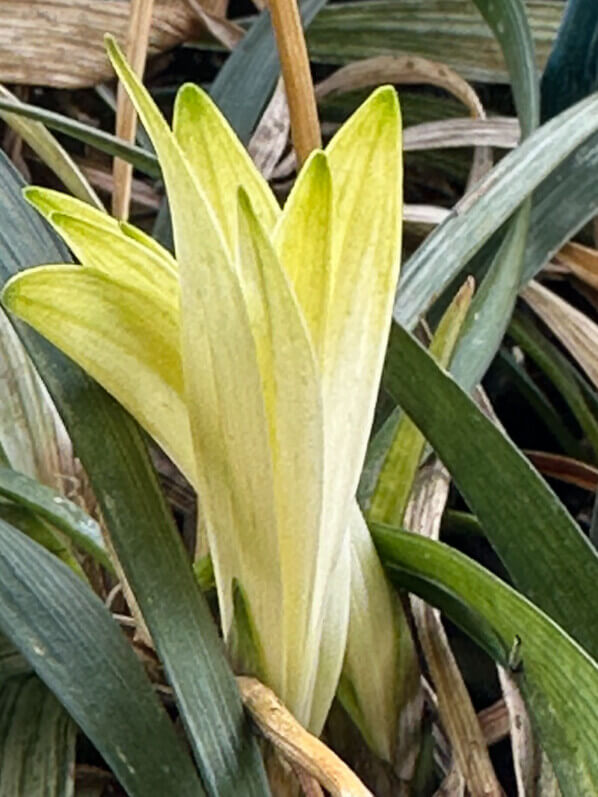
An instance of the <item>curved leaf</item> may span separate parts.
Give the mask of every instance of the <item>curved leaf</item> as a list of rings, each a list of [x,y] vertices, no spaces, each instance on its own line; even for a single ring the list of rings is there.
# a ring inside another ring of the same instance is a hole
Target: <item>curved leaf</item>
[[[451,377],[442,371],[427,353],[406,331],[395,325],[391,333],[391,352],[387,361],[385,386],[430,442],[450,472],[463,496],[480,521],[488,538],[519,589],[557,622],[593,655],[598,654],[598,613],[592,596],[598,579],[598,555],[558,498],[513,444],[476,406]]]
[[[198,589],[187,556],[161,493],[140,432],[124,411],[82,371],[26,325],[17,323],[16,327],[65,422],[79,456],[88,473],[122,567],[133,590],[172,685],[207,788],[214,795],[267,795],[268,789],[259,753],[243,714],[240,697],[207,606]],[[4,188],[0,204],[0,276],[3,281],[27,265],[68,260],[68,254],[39,218],[21,199],[22,182],[4,156],[0,155],[0,171]]]
[[[509,667],[522,689],[536,721],[535,726],[556,771],[564,797],[595,794],[598,789],[598,760],[595,749],[595,740],[598,736],[598,664],[556,624],[535,606],[484,568],[446,545],[400,530],[374,526],[371,531],[384,564],[396,584],[415,592],[439,608],[469,633],[504,667]]]
[[[3,304],[22,319],[29,322],[50,341],[80,365],[133,414],[174,460],[189,478],[194,482],[195,467],[192,453],[180,355],[178,311],[150,292],[118,282],[95,269],[68,265],[57,265],[50,269],[34,267],[7,282],[3,292]]]
[[[99,525],[81,508],[52,489],[41,484],[35,480],[6,466],[0,465],[0,494],[14,502],[32,511],[64,533],[68,538],[82,550],[87,552],[97,561],[109,570],[112,570],[112,565],[108,556]]]
[[[161,707],[139,660],[105,606],[78,577],[52,555],[4,522],[0,520],[0,628],[29,661],[40,677],[54,693],[98,749],[128,793],[136,797],[146,797],[151,794],[169,794],[175,782],[178,794],[198,796],[203,793],[191,760],[183,748],[166,713]]]
[[[28,676],[11,679],[2,685],[0,697],[0,797],[13,797],[18,794],[30,797],[73,797],[74,787],[76,727],[54,696],[36,676]]]
[[[428,308],[431,302],[454,277],[531,192],[569,155],[598,129],[598,97],[589,97],[538,129],[516,149],[505,156],[500,162],[455,208],[449,217],[433,232],[404,265],[394,308],[394,319],[410,329]]]

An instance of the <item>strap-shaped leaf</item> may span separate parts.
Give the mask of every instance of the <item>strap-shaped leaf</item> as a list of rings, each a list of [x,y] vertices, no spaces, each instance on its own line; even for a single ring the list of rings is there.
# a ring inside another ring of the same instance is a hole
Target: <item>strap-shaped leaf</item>
[[[326,320],[331,290],[333,214],[333,195],[331,175],[326,154],[316,150],[309,158],[302,168],[285,203],[284,209],[274,233],[276,250],[291,283],[310,332],[313,345],[320,360],[323,356],[326,330]]]
[[[569,513],[550,488],[502,431],[493,425],[451,378],[440,369],[420,345],[398,325],[393,325],[391,336],[391,356],[387,362],[385,385],[393,397],[425,435],[449,470],[466,501],[479,519],[490,542],[503,562],[518,589],[548,614],[593,655],[598,652],[598,614],[592,598],[598,578],[598,556]]]
[[[107,552],[99,525],[83,509],[50,488],[25,475],[0,464],[0,495],[32,511],[37,515],[50,523],[66,535],[70,541],[89,554],[109,570],[113,569]]]
[[[144,249],[149,260],[166,272],[176,273],[178,267],[172,255],[150,236],[127,222],[117,222],[113,217],[90,206],[70,196],[51,189],[36,187],[29,187],[24,190],[24,197],[65,237],[70,234],[69,244],[81,261],[85,262],[85,243],[97,254],[97,247],[93,246],[99,230],[108,232],[106,241],[111,242],[117,234],[129,241],[135,241]],[[102,264],[107,258],[95,257],[88,265],[95,265],[102,270]],[[69,228],[67,219],[75,220],[82,226]],[[89,231],[90,240],[86,241],[85,231]]]
[[[180,357],[178,317],[175,311],[152,295],[119,283],[95,269],[64,265],[48,268],[32,269],[14,278],[4,287],[3,300],[6,307],[33,326],[101,383],[150,433],[187,475],[194,473]]]
[[[346,123],[329,144],[326,153],[332,177],[334,210],[331,285],[326,312],[325,336],[321,359],[326,436],[326,459],[336,464],[327,477],[330,500],[324,513],[332,527],[348,520],[347,513],[356,490],[373,415],[386,346],[393,298],[399,271],[401,232],[402,169],[399,108],[396,93],[391,87],[382,87],[374,92]]]
[[[240,570],[239,559],[251,557],[258,572],[262,572],[264,554],[270,557],[274,582],[280,578],[272,467],[269,444],[269,429],[263,400],[256,348],[238,276],[234,270],[218,223],[177,142],[158,109],[128,65],[113,40],[107,39],[107,47],[114,66],[124,84],[154,145],[162,166],[171,210],[181,288],[181,350],[192,437],[197,457],[197,484],[202,498],[212,545],[220,545],[214,563],[224,630],[227,635],[232,619],[232,579]],[[250,585],[243,582],[253,615],[271,628],[281,628],[282,600],[255,605]],[[268,670],[268,677],[276,690],[284,686],[283,639],[272,634],[270,663],[277,671]],[[249,551],[236,550],[241,527],[257,542]],[[239,411],[238,396],[244,397],[243,413]],[[222,335],[224,323],[228,334]]]
[[[350,547],[349,536],[345,535],[339,556],[329,579],[329,587],[323,614],[324,619],[320,644],[317,670],[312,690],[312,698],[311,711],[308,726],[315,735],[319,735],[324,727],[334,695],[334,690],[338,689],[339,679],[345,656],[346,644],[340,646],[339,642],[341,638],[346,639],[348,631],[350,606],[351,574]]]
[[[530,222],[531,197],[528,197],[508,224],[502,241],[474,298],[462,333],[451,369],[457,380],[467,389],[471,389],[481,380],[500,346],[516,301],[524,263],[525,246]],[[539,90],[534,61],[533,41],[522,0],[507,0],[497,5],[490,0],[475,0],[476,4],[497,37],[509,68],[512,87],[523,139],[537,127],[539,118]]]
[[[58,212],[52,212],[49,217],[49,222],[69,246],[82,265],[104,273],[116,282],[154,294],[157,301],[161,300],[174,308],[178,308],[178,282],[174,271],[169,264],[144,246],[122,233],[120,229],[114,231],[92,224],[85,220]]]
[[[321,602],[328,591],[328,581],[333,564],[322,559],[322,537],[326,533],[331,536],[339,533],[322,518],[324,433],[320,377],[311,343],[295,297],[265,231],[254,213],[247,196],[241,189],[239,196],[239,271],[256,344],[266,410],[269,422],[273,470],[275,507],[283,599],[283,636],[285,661],[284,701],[302,723],[308,722],[311,703],[310,687],[315,677],[322,624]],[[263,569],[254,575],[253,593],[263,592]],[[336,642],[343,651],[345,635],[344,630]],[[261,628],[261,634],[272,635],[273,629]],[[247,547],[256,546],[257,540],[252,536]],[[331,701],[336,684],[329,684]],[[244,577],[243,586],[248,592],[249,580]],[[269,644],[262,636],[262,643],[267,649]],[[243,467],[252,468],[248,460]]]
[[[342,676],[339,686],[339,696],[371,747],[380,757],[388,761],[393,760],[397,738],[399,709],[401,705],[404,689],[408,687],[406,669],[412,666],[414,650],[409,638],[409,630],[402,609],[385,576],[369,532],[359,508],[355,502],[350,518],[351,579],[349,632]],[[368,657],[368,651],[375,651],[375,655]]]
[[[44,684],[34,674],[6,681],[0,692],[0,797],[13,797],[18,794],[30,797],[72,797],[74,785],[76,727],[64,709]]]
[[[53,212],[61,212],[74,216],[97,226],[116,231],[119,223],[110,215],[73,196],[51,189],[35,186],[29,186],[23,189],[24,198],[32,205],[48,220]]]
[[[163,247],[160,243],[137,227],[125,221],[120,221],[119,226],[122,232],[128,237],[136,241],[163,261],[164,266],[175,272],[178,272],[178,265],[175,259],[169,251]]]
[[[392,525],[401,525],[425,446],[425,437],[409,417],[403,413],[399,418],[393,433],[389,439],[386,453],[371,498],[367,515],[369,520]],[[473,280],[467,280],[455,297],[439,323],[429,347],[429,352],[442,368],[447,368],[451,360],[465,318],[470,307],[473,290]]]
[[[280,214],[280,209],[274,195],[229,124],[209,96],[196,85],[186,84],[178,92],[175,105],[173,121],[173,131],[179,145],[186,156],[191,169],[215,213],[228,245],[230,252],[234,254],[237,229],[237,189],[240,185],[247,193],[257,217],[267,230],[271,229]]]
[[[191,571],[188,558],[161,493],[142,438],[134,422],[101,388],[49,343],[24,324],[15,324],[54,400],[73,439],[78,454],[89,475],[120,562],[143,613],[176,698],[207,791],[214,795],[266,795],[267,785],[259,753],[244,718],[240,698],[210,614]],[[22,180],[0,152],[0,169],[4,190],[0,200],[0,270],[3,280],[29,264],[68,259],[67,250],[21,199]]]
[[[533,604],[484,568],[448,546],[407,532],[380,526],[372,528],[373,536],[385,566],[397,585],[415,592],[438,607],[475,639],[503,666],[508,666],[520,685],[536,720],[535,727],[556,771],[563,797],[595,794],[598,788],[598,761],[594,744],[598,734],[598,664],[555,623]]]
[[[52,555],[4,522],[0,521],[0,627],[27,659],[98,749],[129,794],[140,797],[152,794],[168,794],[176,783],[177,793],[196,796],[203,793],[191,760],[178,739],[167,715],[160,705],[138,658],[103,604],[82,581]]]

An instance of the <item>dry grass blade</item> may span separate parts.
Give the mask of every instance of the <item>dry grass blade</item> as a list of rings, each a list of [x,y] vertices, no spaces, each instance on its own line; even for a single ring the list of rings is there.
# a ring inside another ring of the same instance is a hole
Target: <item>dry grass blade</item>
[[[132,68],[138,76],[142,77],[145,67],[154,0],[130,0],[130,15],[126,47],[127,58]],[[117,219],[128,220],[131,195],[132,165],[119,158],[115,158],[113,166],[114,190],[112,200],[112,213]],[[137,124],[137,115],[133,105],[128,96],[123,85],[119,83],[117,94],[116,127],[116,135],[129,143],[134,142]]]
[[[555,258],[579,279],[594,289],[598,289],[598,250],[573,242],[571,242],[562,247]]]
[[[486,116],[481,101],[471,86],[453,70],[445,65],[419,56],[402,55],[400,56],[383,56],[357,61],[339,69],[316,86],[316,96],[319,101],[333,92],[343,92],[385,83],[412,84],[430,84],[444,89],[463,103],[470,111],[472,117],[484,119]]]
[[[25,118],[19,115],[2,111],[0,117],[10,128],[22,138],[41,159],[54,172],[73,195],[103,210],[102,204],[90,185],[79,167],[50,131],[43,124]],[[6,88],[0,84],[0,97],[19,103],[19,99]]]
[[[338,70],[316,87],[316,96],[318,100],[333,92],[362,88],[387,82],[401,84],[430,84],[443,89],[461,101],[469,110],[472,118],[485,119],[486,115],[482,103],[471,85],[456,72],[445,64],[414,55],[383,55],[354,62]],[[491,152],[485,147],[478,147],[475,151],[469,181],[470,185],[476,182],[492,167]]]
[[[405,204],[403,210],[403,221],[423,225],[435,226],[441,223],[450,215],[450,211],[439,206],[427,205]]]
[[[508,712],[513,756],[513,763],[519,797],[523,797],[534,794],[539,775],[541,760],[541,750],[534,737],[530,718],[527,712],[523,698],[511,673],[501,667],[497,668],[506,707]]]
[[[490,706],[489,706],[478,713],[478,719],[488,747],[502,740],[509,735],[510,729],[509,714],[504,699],[501,698]]]
[[[465,781],[458,766],[455,763],[443,780],[440,786],[433,796],[436,797],[462,797],[466,794],[465,787]]]
[[[20,0],[8,0],[0,4],[0,82],[70,88],[89,87],[112,78],[113,74],[106,56],[103,41],[104,34],[109,31],[121,42],[126,41],[129,19],[129,4],[118,0],[104,0],[98,3],[91,0],[34,0],[25,3]],[[185,0],[156,0],[149,40],[149,56],[167,50],[181,42],[200,35],[203,27]],[[205,9],[212,12],[217,8],[216,0],[206,0]]]
[[[334,797],[372,797],[371,793],[341,759],[318,739],[310,734],[298,723],[273,692],[254,678],[239,676],[237,681],[244,704],[261,733],[292,766],[300,768],[318,781]]]
[[[268,181],[273,176],[276,166],[285,148],[290,128],[290,120],[283,80],[280,78],[270,101],[248,145],[248,150],[257,167]]]
[[[405,151],[416,151],[441,148],[482,146],[512,149],[518,145],[520,137],[520,127],[517,119],[508,117],[498,117],[490,119],[454,119],[425,123],[409,127],[404,130],[403,142]]]
[[[245,34],[244,29],[235,23],[223,17],[220,13],[216,13],[208,11],[200,4],[198,0],[188,0],[189,6],[204,25],[207,31],[219,42],[230,51],[241,41]]]
[[[598,326],[583,313],[536,281],[532,281],[526,286],[521,295],[534,311],[568,350],[571,355],[579,364],[594,384],[598,388]]]
[[[455,760],[471,794],[480,795],[501,795],[502,791],[495,774],[488,752],[485,739],[466,687],[448,641],[438,611],[433,609],[422,600],[412,596],[411,604],[414,621],[436,690],[440,717],[452,746]],[[423,469],[418,476],[405,516],[405,527],[416,533],[435,539],[439,538],[440,522],[448,494],[450,478],[445,468],[436,461]]]
[[[598,468],[587,463],[562,455],[537,451],[524,451],[526,455],[538,470],[546,476],[571,484],[592,492],[598,489]]]

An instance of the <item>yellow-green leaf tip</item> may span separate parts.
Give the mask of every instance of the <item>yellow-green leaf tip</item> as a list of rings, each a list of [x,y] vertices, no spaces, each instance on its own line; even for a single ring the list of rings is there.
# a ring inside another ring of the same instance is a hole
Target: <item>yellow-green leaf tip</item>
[[[0,301],[5,308],[10,311],[13,311],[17,303],[19,290],[19,284],[21,280],[21,275],[17,274],[9,279],[5,284],[0,295]]]
[[[364,104],[375,106],[381,113],[386,112],[395,115],[399,114],[399,104],[397,92],[392,85],[383,85],[374,90]]]
[[[117,65],[126,64],[126,59],[115,38],[112,34],[104,34],[104,42],[107,54],[113,66],[118,72]]]
[[[207,104],[213,104],[213,102],[207,93],[199,86],[191,82],[187,82],[182,84],[177,93],[176,97],[175,104],[189,100],[195,101],[199,100]]]
[[[306,171],[309,169],[315,176],[320,175],[324,176],[329,174],[329,167],[327,155],[322,149],[315,149],[310,154],[303,166],[302,169]]]

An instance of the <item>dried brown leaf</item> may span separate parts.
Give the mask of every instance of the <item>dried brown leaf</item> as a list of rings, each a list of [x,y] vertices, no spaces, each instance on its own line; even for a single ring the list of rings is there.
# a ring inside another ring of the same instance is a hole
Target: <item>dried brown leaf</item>
[[[418,635],[435,687],[440,718],[452,746],[456,764],[470,792],[476,795],[501,795],[502,791],[494,772],[480,724],[462,676],[449,644],[439,613],[419,598],[411,596],[412,612]],[[404,526],[414,532],[435,539],[439,538],[440,523],[448,494],[450,479],[448,472],[440,463],[434,461],[419,472],[405,516]],[[460,780],[457,776],[451,783],[451,790],[439,793],[450,794],[460,794]]]
[[[598,387],[598,325],[591,320],[586,315],[550,290],[536,281],[531,281],[521,293],[524,299],[561,342],[590,378],[594,385]]]
[[[120,0],[33,0],[26,2],[19,0],[4,0],[0,5],[0,82],[48,86],[63,88],[76,88],[93,86],[114,76],[105,53],[103,37],[106,32],[112,33],[123,46],[126,42],[129,19],[129,4]],[[200,36],[203,26],[188,5],[187,0],[156,0],[149,40],[149,57],[173,47],[185,40]],[[217,9],[217,0],[206,0],[204,7],[208,12]]]
[[[491,119],[450,119],[416,125],[406,128],[403,133],[403,145],[405,151],[418,151],[432,149],[479,146],[495,147],[511,149],[517,146],[520,136],[520,127],[517,119],[509,117],[496,117]]]
[[[254,678],[240,676],[236,679],[240,690],[243,703],[262,734],[293,767],[298,767],[316,779],[334,797],[372,797],[371,793],[341,759],[318,739],[306,731],[290,713],[272,691]]]
[[[559,262],[563,264],[579,279],[593,288],[598,290],[598,250],[585,246],[575,242],[570,242],[561,248],[556,257]]]
[[[270,101],[248,145],[249,152],[257,167],[268,181],[273,175],[277,164],[285,148],[288,139],[290,128],[290,120],[283,80],[280,78]]]
[[[244,29],[235,23],[230,21],[223,16],[224,11],[209,11],[197,0],[187,0],[189,6],[201,21],[207,30],[214,38],[218,42],[231,51],[241,41],[245,34]]]
[[[598,468],[587,463],[562,455],[537,451],[524,451],[526,455],[538,470],[546,476],[580,487],[594,493],[598,488]]]

